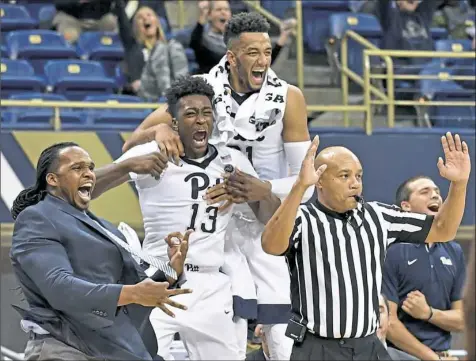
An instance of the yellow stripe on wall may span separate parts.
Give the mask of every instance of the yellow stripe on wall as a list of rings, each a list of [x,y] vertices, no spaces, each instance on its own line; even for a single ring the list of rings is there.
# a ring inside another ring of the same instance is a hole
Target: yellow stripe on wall
[[[54,143],[71,141],[77,143],[88,152],[95,163],[97,168],[114,162],[104,145],[99,138],[94,132],[45,132],[19,131],[13,133],[18,142],[35,168],[39,157],[43,150]],[[143,229],[142,217],[137,197],[128,184],[124,184],[105,193],[91,203],[91,211],[98,216],[116,224],[122,221],[127,223],[137,230]]]

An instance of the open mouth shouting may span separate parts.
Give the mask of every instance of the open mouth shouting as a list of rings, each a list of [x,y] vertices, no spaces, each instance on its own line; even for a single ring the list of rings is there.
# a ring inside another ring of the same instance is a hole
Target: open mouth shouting
[[[265,74],[265,70],[253,70],[251,73],[253,82],[258,85],[260,85],[263,83]]]
[[[440,202],[436,201],[432,202],[427,205],[428,210],[433,214],[437,214],[441,205]]]
[[[207,130],[203,129],[200,129],[193,132],[192,136],[195,148],[202,148],[207,146],[208,134]]]
[[[78,188],[78,194],[80,198],[84,203],[88,203],[91,199],[93,187],[93,183],[91,182],[89,182],[82,185]]]

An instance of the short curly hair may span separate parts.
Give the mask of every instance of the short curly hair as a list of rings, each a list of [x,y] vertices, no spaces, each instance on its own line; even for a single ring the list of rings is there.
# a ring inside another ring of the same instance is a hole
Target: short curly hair
[[[181,98],[190,95],[203,95],[209,98],[211,103],[214,95],[214,91],[212,87],[205,79],[200,76],[192,76],[188,75],[180,78],[174,82],[166,92],[167,103],[169,111],[173,117],[176,117],[178,111],[177,106]]]
[[[237,39],[243,33],[249,32],[256,33],[268,33],[270,28],[268,21],[260,14],[251,12],[247,13],[243,12],[232,16],[227,25],[224,36],[224,41],[228,48],[230,48],[233,40]]]

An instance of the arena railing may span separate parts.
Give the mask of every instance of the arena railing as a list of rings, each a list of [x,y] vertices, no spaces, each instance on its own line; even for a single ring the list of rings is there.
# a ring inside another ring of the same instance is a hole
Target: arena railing
[[[371,48],[363,50],[364,78],[364,104],[366,108],[366,128],[368,133],[372,133],[372,105],[382,105],[387,106],[387,117],[388,127],[393,128],[395,125],[395,106],[411,106],[418,107],[441,106],[452,106],[461,107],[476,106],[475,101],[430,101],[420,95],[415,100],[397,100],[395,94],[395,80],[418,80],[429,79],[445,81],[454,80],[476,82],[476,76],[463,76],[451,75],[442,67],[440,73],[433,75],[411,74],[395,74],[393,58],[428,58],[433,60],[441,58],[476,59],[476,52],[420,51],[386,50]],[[387,93],[385,99],[378,100],[372,99],[371,92],[371,79],[386,80],[386,85]],[[373,55],[387,59],[385,70],[386,74],[373,73],[370,60]]]
[[[415,100],[396,100],[395,91],[395,80],[414,80],[429,79],[452,80],[463,80],[476,81],[476,76],[452,76],[442,70],[443,75],[395,74],[394,69],[394,58],[414,58],[421,57],[434,59],[445,58],[476,59],[476,54],[472,52],[415,51],[393,50],[382,50],[352,30],[348,30],[341,40],[341,49],[340,64],[343,106],[349,105],[349,85],[350,79],[363,88],[364,96],[365,129],[369,136],[373,131],[372,121],[373,113],[372,109],[373,105],[387,106],[387,125],[392,129],[395,125],[395,106],[413,106],[417,107],[426,106],[474,106],[475,102],[465,101],[430,101],[422,97]],[[348,66],[348,42],[350,38],[364,47],[363,56],[364,73],[363,77],[352,71]],[[378,71],[374,72],[377,68],[371,66],[370,57],[379,57],[384,61],[385,67],[378,67]],[[386,80],[386,86],[376,87],[371,80]],[[344,124],[347,128],[350,124],[348,113],[344,111]]]

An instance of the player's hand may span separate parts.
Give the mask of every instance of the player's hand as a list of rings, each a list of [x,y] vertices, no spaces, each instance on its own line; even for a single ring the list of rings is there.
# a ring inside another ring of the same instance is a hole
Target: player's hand
[[[184,310],[187,310],[186,306],[172,300],[170,297],[181,294],[191,293],[192,289],[168,289],[170,283],[166,282],[156,282],[148,278],[133,286],[134,303],[149,307],[158,307],[171,317],[176,317],[167,307],[167,305],[173,307]]]
[[[177,275],[181,275],[183,273],[184,263],[187,255],[189,242],[189,237],[193,230],[189,230],[183,235],[179,232],[175,232],[168,235],[165,239],[168,245],[168,255],[170,262],[171,267],[176,271]]]
[[[170,160],[172,160],[178,166],[180,162],[180,156],[184,156],[184,150],[183,145],[177,132],[171,128],[168,124],[159,124],[154,127],[155,133],[155,139],[161,152],[164,152]]]
[[[451,133],[447,131],[446,136],[441,136],[441,141],[445,158],[445,162],[440,156],[437,165],[441,176],[452,182],[467,182],[469,178],[471,169],[471,165],[468,147],[465,141],[462,142],[459,135],[457,134],[453,137]]]
[[[161,174],[167,167],[168,160],[165,153],[156,151],[148,154],[129,158],[124,161],[129,171],[138,174],[149,174],[155,178],[159,180]]]
[[[425,296],[419,291],[411,291],[407,296],[402,305],[403,312],[404,311],[415,319],[426,320],[430,317],[431,311],[430,307],[427,302]]]
[[[314,165],[316,154],[319,144],[319,136],[316,135],[313,140],[302,163],[301,169],[298,178],[298,182],[303,186],[308,187],[316,184],[327,167],[326,163],[322,165],[316,170]]]
[[[245,201],[237,198],[234,200],[232,195],[227,192],[227,186],[225,182],[220,183],[207,189],[206,193],[203,197],[204,201],[205,199],[209,205],[223,203],[218,207],[218,211],[222,211],[227,209],[234,203],[241,203]]]
[[[237,169],[232,173],[225,173],[224,176],[227,193],[231,195],[233,200],[239,200],[241,202],[255,202],[263,200],[270,196],[271,196],[271,183],[267,181],[263,181],[238,169]]]

